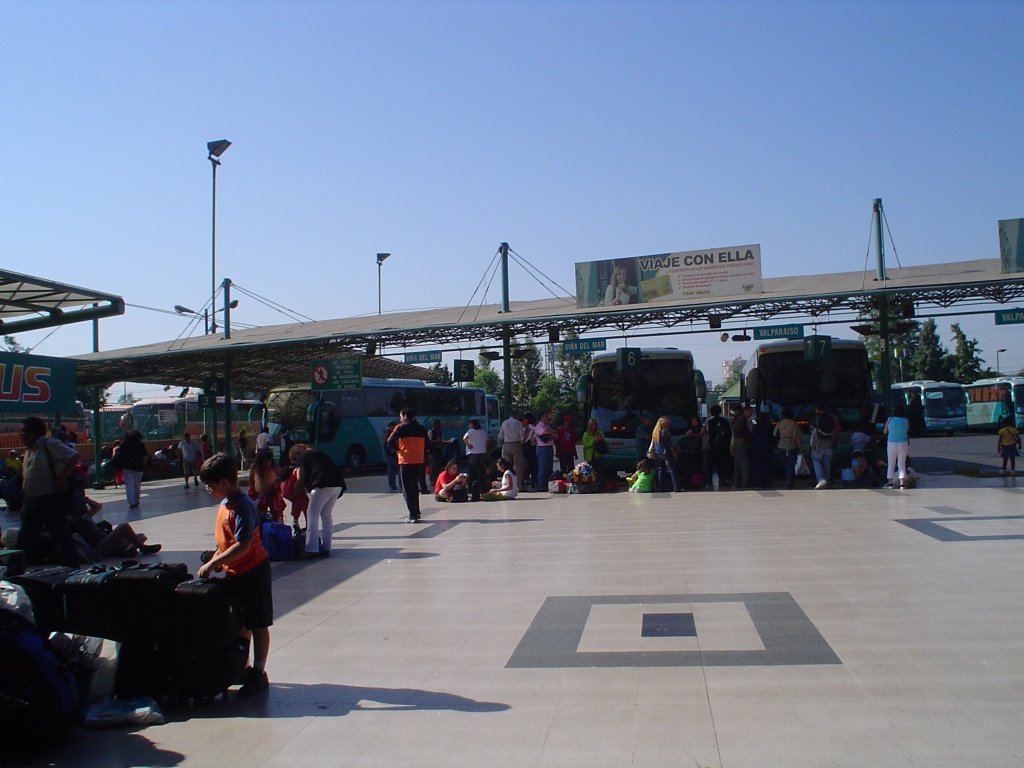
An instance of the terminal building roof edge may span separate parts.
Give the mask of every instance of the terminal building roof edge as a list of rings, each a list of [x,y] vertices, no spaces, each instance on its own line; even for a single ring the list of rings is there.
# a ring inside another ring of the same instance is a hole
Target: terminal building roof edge
[[[229,340],[219,335],[203,335],[118,350],[76,356],[79,384],[109,384],[120,380],[195,385],[222,374],[226,360],[231,360],[233,381],[244,389],[261,390],[278,384],[309,379],[311,360],[425,345],[463,346],[472,350],[501,338],[504,333],[545,339],[550,328],[582,334],[603,328],[623,331],[648,328],[670,333],[708,331],[710,318],[716,318],[724,328],[748,326],[773,319],[809,318],[809,322],[847,322],[870,310],[872,298],[884,293],[893,303],[913,302],[918,317],[959,305],[1004,304],[1024,298],[1024,272],[1003,273],[998,258],[888,269],[885,281],[876,279],[874,271],[766,278],[761,293],[609,307],[580,308],[573,297],[511,302],[506,314],[498,304],[393,313],[233,330]],[[430,379],[430,371],[372,354],[364,357],[363,375]]]

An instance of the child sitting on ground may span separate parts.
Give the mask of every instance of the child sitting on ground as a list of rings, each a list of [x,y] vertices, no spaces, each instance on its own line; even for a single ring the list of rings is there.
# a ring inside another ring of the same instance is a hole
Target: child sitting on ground
[[[492,482],[492,490],[483,495],[482,499],[486,501],[515,500],[517,493],[517,482],[515,473],[510,462],[503,457],[497,460],[497,468],[503,473],[501,481],[496,481]]]
[[[634,493],[649,493],[653,491],[653,487],[655,476],[655,470],[650,461],[646,459],[643,459],[638,462],[635,472],[626,478],[627,483],[629,487],[629,492]]]
[[[238,472],[234,459],[223,453],[219,453],[204,462],[200,470],[200,478],[210,493],[221,502],[217,514],[214,532],[217,548],[211,559],[197,568],[196,577],[203,578],[215,571],[223,569],[239,600],[242,610],[242,637],[247,641],[252,640],[253,665],[246,668],[239,693],[245,697],[266,690],[269,686],[265,668],[270,646],[269,628],[273,623],[273,611],[270,560],[261,544],[259,515],[252,500],[239,487],[237,481]]]

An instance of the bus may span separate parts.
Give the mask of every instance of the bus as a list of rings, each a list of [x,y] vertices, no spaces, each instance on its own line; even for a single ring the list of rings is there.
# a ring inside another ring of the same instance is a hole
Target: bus
[[[411,407],[420,423],[429,428],[435,419],[440,420],[444,438],[453,439],[457,456],[465,453],[462,441],[470,419],[478,419],[490,437],[496,439],[498,426],[497,398],[490,399],[481,388],[439,386],[412,379],[364,378],[360,389],[314,391],[309,383],[286,385],[271,389],[267,399],[267,414],[271,437],[274,442],[283,433],[289,443],[308,443],[327,453],[338,464],[356,471],[366,465],[384,463],[383,444],[384,432],[390,423],[398,421],[401,408]]]
[[[185,431],[197,437],[207,431],[204,420],[205,409],[199,407],[197,395],[183,397],[165,397],[145,398],[136,401],[119,416],[118,425],[121,434],[131,429],[139,429],[145,441],[181,440]],[[264,414],[264,404],[258,400],[239,399],[231,401],[231,428],[234,435],[243,429],[253,436],[262,429]],[[220,451],[226,444],[223,430],[224,420],[224,397],[218,397],[216,415],[218,424],[216,448]],[[115,436],[104,433],[104,439],[110,439]]]
[[[908,408],[908,417],[914,419],[911,403],[916,399],[921,405],[920,413],[923,418],[923,425],[918,420],[918,425],[923,426],[924,434],[947,433],[951,435],[957,430],[964,430],[968,427],[966,401],[966,395],[961,384],[950,382],[941,382],[930,380],[915,380],[908,382],[901,382],[892,384],[893,402],[903,402]]]
[[[1024,377],[1015,376],[983,379],[963,386],[967,401],[966,406],[967,428],[992,431],[998,428],[1006,417],[1013,416],[1017,429],[1024,429]]]
[[[637,462],[636,431],[645,412],[656,419],[665,416],[669,418],[674,441],[678,443],[680,436],[689,428],[692,417],[701,415],[699,401],[706,397],[703,373],[695,369],[692,352],[670,348],[648,348],[640,350],[639,365],[634,369],[621,370],[619,351],[593,353],[589,372],[581,377],[577,387],[577,398],[582,403],[586,419],[595,418],[609,448],[605,461],[608,470],[634,472]]]
[[[865,345],[861,341],[831,338],[831,351],[825,359],[805,360],[803,340],[774,341],[758,345],[745,366],[746,397],[756,406],[768,405],[773,422],[780,420],[783,407],[791,407],[796,421],[805,427],[809,422],[817,402],[823,402],[838,416],[845,431],[872,418],[874,404],[872,370]]]

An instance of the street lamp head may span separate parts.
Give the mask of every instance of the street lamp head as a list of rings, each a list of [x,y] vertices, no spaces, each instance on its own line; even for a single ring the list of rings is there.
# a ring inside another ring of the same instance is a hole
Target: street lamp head
[[[195,311],[181,305],[174,305],[173,309],[176,313],[183,314],[195,315],[196,313]]]
[[[231,146],[231,142],[225,139],[209,141],[207,145],[210,159],[218,158]]]
[[[230,307],[228,308],[234,309],[238,307],[239,301],[236,299],[230,302],[228,306]]]
[[[1006,347],[1005,348],[999,349],[995,350],[999,353],[1002,353],[1007,351]]]
[[[376,262],[378,266],[382,265],[385,260],[390,257],[391,253],[376,253]]]

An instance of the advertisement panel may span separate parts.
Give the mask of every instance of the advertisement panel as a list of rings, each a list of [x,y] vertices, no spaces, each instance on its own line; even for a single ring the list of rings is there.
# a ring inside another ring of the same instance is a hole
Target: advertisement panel
[[[1018,219],[998,220],[998,227],[1000,247],[1001,269],[1002,273],[1024,272],[1024,219]]]
[[[52,414],[63,411],[72,411],[75,407],[75,381],[76,367],[74,361],[58,358],[5,352],[0,354],[0,411],[37,414],[42,413]]]
[[[760,293],[762,289],[760,245],[754,244],[601,261],[576,263],[576,283],[577,303],[579,307],[612,306]]]

